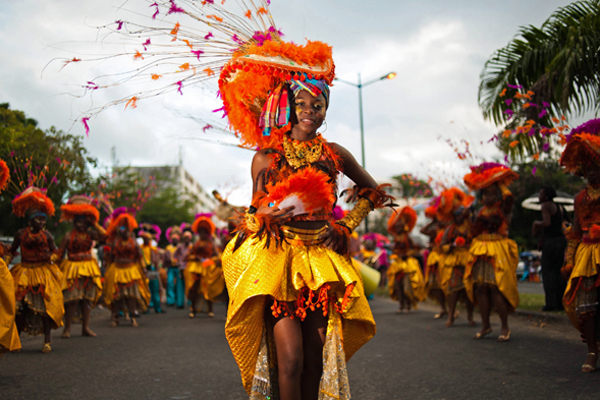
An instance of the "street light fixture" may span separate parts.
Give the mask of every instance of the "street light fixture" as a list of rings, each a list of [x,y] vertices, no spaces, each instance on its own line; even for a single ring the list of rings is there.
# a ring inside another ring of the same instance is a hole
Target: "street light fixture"
[[[363,112],[362,88],[369,85],[382,80],[389,80],[393,79],[397,76],[397,72],[391,72],[381,77],[365,82],[367,83],[362,83],[361,75],[362,74],[358,73],[358,83],[351,82],[347,81],[337,78],[335,80],[345,83],[358,88],[359,96],[359,110],[360,122],[361,144],[361,164],[363,168],[366,168],[365,155],[364,135]],[[368,217],[365,217],[365,231],[368,232]]]

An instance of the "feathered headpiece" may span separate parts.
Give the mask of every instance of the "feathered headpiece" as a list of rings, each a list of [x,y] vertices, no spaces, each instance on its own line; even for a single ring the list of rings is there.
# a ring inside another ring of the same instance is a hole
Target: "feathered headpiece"
[[[10,179],[10,171],[5,161],[1,160],[0,161],[0,192],[1,192],[6,189],[7,186]]]
[[[169,242],[171,242],[171,239],[175,236],[177,236],[179,238],[181,235],[181,230],[179,226],[173,226],[166,229],[166,237]]]
[[[183,93],[187,87],[218,76],[220,93],[230,125],[245,146],[267,148],[279,143],[288,129],[290,94],[306,89],[314,96],[322,94],[328,102],[328,86],[332,83],[335,74],[331,47],[324,43],[311,41],[301,45],[283,41],[281,31],[276,27],[269,10],[270,0],[237,1],[240,8],[236,11],[223,2],[186,0],[152,0],[150,12],[154,21],[152,26],[121,20],[102,27],[127,38],[124,46],[134,45],[123,53],[115,56],[129,57],[143,65],[125,74],[103,76],[88,82],[83,86],[87,92],[106,89],[125,82],[132,86],[136,83],[147,85],[131,92],[137,93],[92,110],[80,120],[88,133],[88,120],[110,106],[120,104],[134,108],[139,100],[169,92]],[[79,57],[64,61],[65,65],[82,61]]]
[[[413,230],[416,224],[417,219],[417,215],[414,209],[406,205],[401,211],[394,211],[388,221],[388,225],[387,229],[389,233],[393,235],[397,235],[404,232],[397,232],[396,228],[395,226],[400,219],[403,219],[405,223],[405,232],[409,233]]]
[[[572,130],[567,137],[567,144],[561,156],[560,165],[568,171],[583,175],[583,166],[587,163],[591,161],[600,165],[600,119],[592,119]]]
[[[426,217],[429,218],[433,219],[437,217],[437,209],[440,203],[440,198],[441,197],[437,196],[430,200],[430,201],[424,212]]]
[[[15,198],[12,202],[14,214],[19,217],[24,217],[29,213],[36,211],[40,211],[49,217],[54,215],[55,211],[54,205],[51,199],[46,196],[46,190],[32,186],[29,187]]]
[[[134,229],[138,228],[138,224],[134,216],[136,210],[131,208],[125,207],[120,207],[115,209],[112,214],[108,218],[109,222],[107,230],[107,234],[109,238],[114,238],[116,234],[117,229],[125,222],[129,231],[133,231]]]
[[[211,219],[212,214],[208,213],[198,213],[191,228],[194,233],[198,233],[199,229],[202,227],[208,230],[210,235],[214,235],[216,228],[214,224]]]
[[[472,190],[480,190],[492,185],[492,184],[497,183],[501,185],[507,186],[519,177],[518,174],[508,167],[502,164],[489,162],[487,163],[483,163],[477,166],[471,167],[471,172],[465,175],[463,179],[466,185]]]
[[[148,235],[150,239],[154,239],[157,243],[159,241],[162,233],[162,231],[158,225],[152,224],[145,222],[139,224],[140,229],[137,236],[142,237]]]
[[[99,211],[93,204],[93,199],[87,196],[83,195],[77,195],[70,198],[68,202],[60,207],[61,212],[61,216],[60,221],[72,221],[77,216],[86,216],[92,217],[95,223],[98,223],[99,219]]]
[[[470,206],[474,200],[474,197],[466,194],[460,189],[453,187],[442,192],[439,197],[439,202],[437,208],[437,218],[444,221],[451,221],[453,218],[453,213],[461,207],[465,207],[466,208]]]

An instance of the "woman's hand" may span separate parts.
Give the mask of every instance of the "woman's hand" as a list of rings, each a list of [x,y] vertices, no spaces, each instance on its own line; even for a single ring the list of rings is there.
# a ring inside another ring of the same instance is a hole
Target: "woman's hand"
[[[348,236],[343,233],[344,228],[338,225],[333,224],[328,226],[327,230],[320,235],[319,239],[323,240],[323,245],[341,255],[348,255]]]
[[[281,209],[276,207],[272,207],[261,205],[257,210],[256,214],[261,214],[266,215],[272,220],[280,222],[284,222],[289,219],[293,216],[293,212],[292,212],[295,208],[295,206],[291,206]]]

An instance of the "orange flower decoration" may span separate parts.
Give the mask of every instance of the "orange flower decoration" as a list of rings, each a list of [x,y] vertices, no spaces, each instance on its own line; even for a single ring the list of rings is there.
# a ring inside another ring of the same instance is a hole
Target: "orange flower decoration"
[[[0,161],[0,192],[6,189],[7,186],[10,179],[10,172],[8,167],[5,161],[1,160]]]

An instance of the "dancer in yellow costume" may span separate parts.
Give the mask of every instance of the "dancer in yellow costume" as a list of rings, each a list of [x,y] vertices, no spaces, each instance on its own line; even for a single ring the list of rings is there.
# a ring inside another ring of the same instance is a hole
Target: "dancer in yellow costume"
[[[208,305],[208,317],[214,317],[213,306],[213,300],[223,292],[225,285],[221,263],[221,257],[214,241],[215,225],[211,220],[209,215],[198,214],[192,226],[193,232],[198,235],[198,239],[193,245],[187,256],[186,273],[186,294],[191,303],[189,317],[194,318],[197,311],[198,296],[201,295]]]
[[[439,219],[437,215],[437,209],[441,198],[437,197],[425,211],[426,216],[431,219],[430,223],[423,227],[420,232],[430,238],[429,246],[430,250],[427,256],[425,264],[425,288],[427,296],[438,303],[441,307],[440,312],[433,316],[437,319],[445,317],[448,313],[446,307],[446,296],[441,284],[441,275],[440,277],[441,267],[444,262],[445,255],[441,250],[440,245],[442,236],[445,230],[447,223]]]
[[[45,191],[32,186],[28,188],[13,200],[13,213],[19,217],[27,217],[29,226],[17,232],[10,250],[9,258],[17,253],[17,249],[21,247],[21,263],[10,269],[15,283],[17,315],[16,321],[19,332],[25,331],[33,335],[44,333],[44,344],[41,352],[47,353],[51,351],[51,330],[62,326],[64,310],[61,286],[62,275],[55,262],[57,257],[54,253],[56,247],[53,236],[45,229],[47,218],[55,214],[55,208],[51,200],[45,195]]]
[[[466,293],[464,282],[465,267],[470,257],[469,248],[471,241],[472,224],[470,218],[470,206],[474,199],[457,188],[452,188],[441,192],[440,201],[437,211],[438,218],[443,221],[452,222],[445,231],[441,240],[440,247],[444,257],[440,269],[440,284],[447,298],[448,310],[448,319],[445,326],[451,327],[457,315],[456,304],[460,300],[466,304],[468,322],[470,326],[474,326],[473,315],[474,306]]]
[[[130,315],[133,328],[139,326],[136,317],[138,311],[146,311],[150,301],[150,294],[146,279],[142,252],[140,247],[132,236],[132,231],[138,227],[136,220],[125,207],[120,207],[113,212],[110,223],[107,230],[108,242],[111,246],[110,257],[110,263],[105,274],[104,297],[105,303],[112,311],[112,318],[111,327],[119,327],[119,311],[126,305]]]
[[[390,265],[387,272],[389,292],[392,299],[399,301],[399,309],[397,313],[410,312],[412,308],[416,308],[418,303],[426,299],[425,286],[419,262],[413,255],[419,248],[413,243],[409,235],[414,228],[417,218],[416,212],[412,208],[407,206],[400,211],[395,211],[390,218],[388,222],[388,231],[394,238],[394,247]]]
[[[468,296],[479,308],[482,320],[482,330],[475,335],[474,339],[480,339],[491,333],[490,318],[493,303],[501,319],[501,333],[498,338],[499,343],[510,339],[510,330],[508,326],[508,315],[516,309],[519,303],[519,295],[517,285],[516,270],[519,258],[517,243],[508,237],[508,229],[512,214],[514,198],[506,186],[518,178],[518,174],[502,164],[492,163],[484,163],[475,167],[471,167],[471,172],[464,177],[465,184],[472,190],[477,191],[483,204],[475,219],[472,232],[473,240],[469,250],[470,257],[465,269],[464,283]]]
[[[600,134],[600,119],[593,119],[574,129],[568,137],[568,142],[560,161],[565,170],[585,177],[589,183],[575,198],[575,214],[572,228],[567,234],[568,244],[562,273],[568,283],[563,299],[563,304],[568,315],[575,327],[579,330],[584,341],[587,345],[587,357],[581,369],[586,373],[595,371],[598,358],[598,340],[600,336],[599,309],[600,279]]]
[[[15,314],[16,310],[15,301],[15,291],[13,278],[3,258],[6,254],[8,249],[0,241],[0,358],[4,352],[21,349],[21,344],[18,331],[15,322]],[[9,182],[10,178],[9,168],[3,160],[0,160],[0,192],[6,188]]]
[[[67,204],[61,206],[61,221],[69,221],[73,223],[74,229],[65,235],[59,247],[58,260],[62,260],[60,267],[63,277],[61,286],[65,305],[65,325],[62,336],[64,338],[70,338],[71,323],[77,309],[81,304],[82,324],[82,335],[93,337],[97,335],[89,328],[90,312],[102,295],[102,289],[101,274],[97,259],[92,256],[92,248],[94,241],[104,241],[106,237],[105,230],[98,224],[99,218],[99,210],[91,204],[92,199],[82,195],[72,197]],[[65,253],[67,253],[67,258],[63,260]]]

